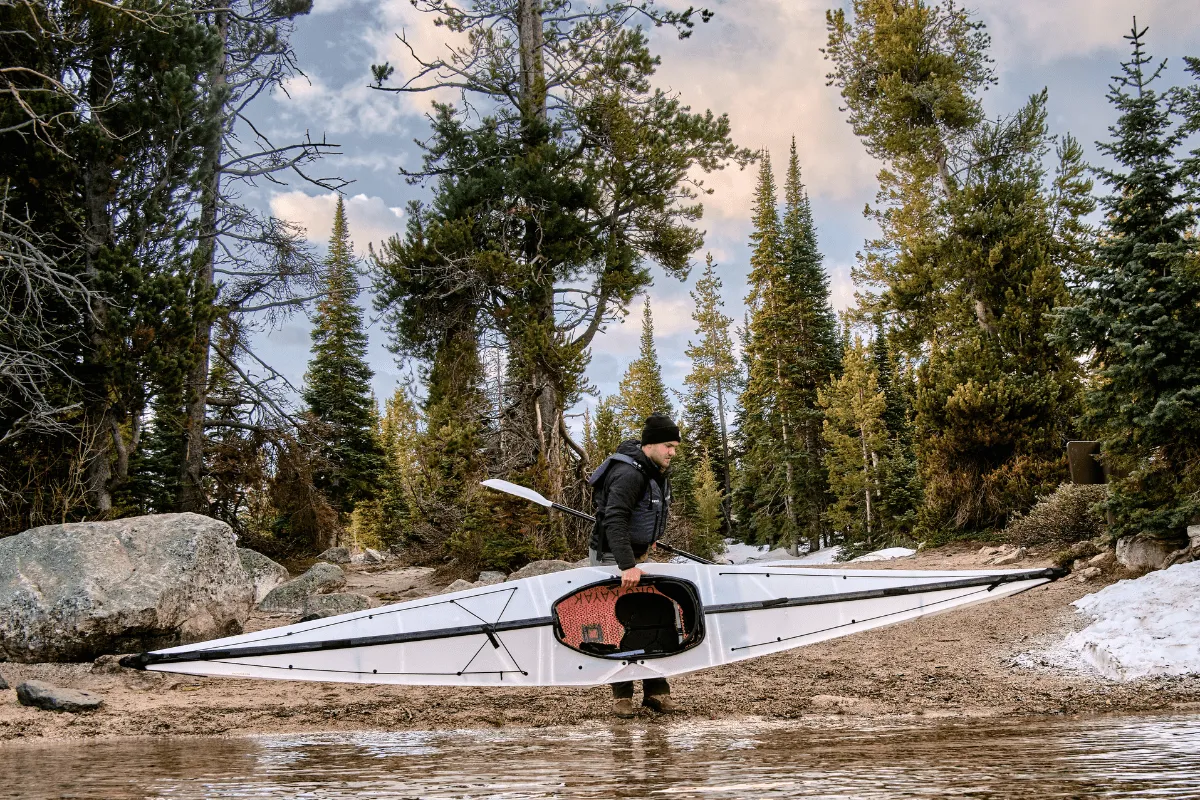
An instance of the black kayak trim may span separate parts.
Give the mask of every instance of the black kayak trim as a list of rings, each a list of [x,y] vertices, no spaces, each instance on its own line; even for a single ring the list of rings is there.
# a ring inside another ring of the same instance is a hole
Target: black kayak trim
[[[279,644],[189,651],[172,653],[150,652],[123,657],[119,663],[124,667],[143,670],[152,665],[204,661],[224,661],[229,659],[346,649],[478,635],[484,635],[494,642],[496,634],[510,631],[553,626],[554,617],[546,617],[365,637],[355,637],[308,642],[288,642]],[[1004,584],[1038,579],[1055,580],[1069,573],[1066,569],[1048,568],[1043,570],[1017,572],[879,589],[790,598],[786,597],[702,607],[704,615],[779,609],[918,594],[981,586],[987,586],[989,591]]]

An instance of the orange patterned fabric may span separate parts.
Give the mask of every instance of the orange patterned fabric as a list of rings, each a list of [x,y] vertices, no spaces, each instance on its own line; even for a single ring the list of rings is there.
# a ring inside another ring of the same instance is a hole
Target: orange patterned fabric
[[[614,614],[617,599],[627,594],[647,593],[667,596],[652,586],[639,586],[624,590],[619,586],[594,586],[567,597],[557,603],[556,611],[563,634],[562,641],[569,646],[578,649],[584,642],[618,647],[626,630]],[[680,618],[682,613],[676,602],[672,601]]]

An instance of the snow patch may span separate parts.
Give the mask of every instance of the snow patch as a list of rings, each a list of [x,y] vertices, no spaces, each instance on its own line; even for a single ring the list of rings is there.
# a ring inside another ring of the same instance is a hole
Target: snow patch
[[[902,547],[892,547],[868,553],[853,559],[851,559],[851,563],[856,562],[865,562],[889,560],[906,557],[914,555],[917,551],[913,549]]]
[[[1153,676],[1200,674],[1200,605],[1196,599],[1200,591],[1200,562],[1193,562],[1150,573],[1138,579],[1120,581],[1072,603],[1079,612],[1092,620],[1089,626],[1065,639],[1063,648],[1076,653],[1099,673],[1112,680],[1123,681]]]

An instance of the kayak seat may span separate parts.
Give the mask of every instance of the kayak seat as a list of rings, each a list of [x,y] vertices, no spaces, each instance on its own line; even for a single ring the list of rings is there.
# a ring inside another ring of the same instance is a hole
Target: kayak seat
[[[682,623],[678,605],[664,594],[656,593],[625,594],[618,598],[615,605],[615,616],[625,630],[620,642],[620,651],[630,651],[643,650],[648,653],[672,652],[677,650],[681,641]]]
[[[636,587],[623,590],[618,579],[583,587],[559,599],[552,607],[555,636],[559,642],[577,651],[601,658],[627,658],[636,653],[649,657],[659,657],[689,649],[703,640],[703,618],[694,589],[679,580],[652,576]]]

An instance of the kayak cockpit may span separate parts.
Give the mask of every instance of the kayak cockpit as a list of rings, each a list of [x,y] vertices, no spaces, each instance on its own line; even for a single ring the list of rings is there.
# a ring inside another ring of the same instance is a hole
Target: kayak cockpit
[[[645,576],[637,587],[622,590],[619,577],[581,587],[556,601],[552,608],[555,635],[558,641],[569,648],[595,657],[616,659],[664,657],[685,651],[699,644],[704,639],[704,617],[697,589],[690,581],[662,576]]]

